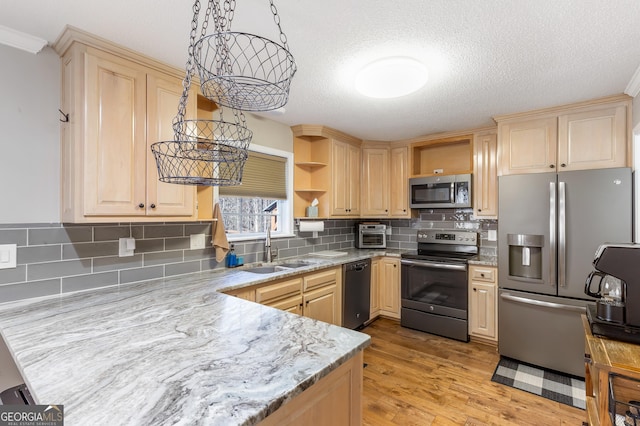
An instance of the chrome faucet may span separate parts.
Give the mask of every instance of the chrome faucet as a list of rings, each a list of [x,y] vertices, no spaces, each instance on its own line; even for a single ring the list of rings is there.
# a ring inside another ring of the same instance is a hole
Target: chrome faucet
[[[273,259],[277,256],[273,251],[272,253],[271,242],[271,216],[268,216],[268,222],[266,232],[265,245],[264,262],[269,263],[273,261]]]

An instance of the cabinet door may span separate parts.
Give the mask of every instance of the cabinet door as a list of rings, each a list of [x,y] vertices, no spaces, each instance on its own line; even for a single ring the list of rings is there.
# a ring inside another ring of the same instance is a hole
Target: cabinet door
[[[500,157],[499,162],[502,175],[529,173],[541,173],[555,170],[556,164],[557,136],[557,121],[556,117],[500,123],[498,125]]]
[[[495,341],[496,335],[496,317],[495,313],[496,307],[496,291],[495,284],[487,283],[474,282],[471,283],[470,302],[470,334],[489,338]]]
[[[626,119],[627,112],[625,105],[571,114],[560,115],[558,124],[559,128],[558,143],[558,171],[591,169],[600,168],[626,167],[627,132]]]
[[[341,216],[358,216],[360,213],[360,150],[359,148],[346,143],[334,140],[332,150],[332,210],[331,208],[332,215]]]
[[[400,261],[397,259],[385,258],[381,260],[380,267],[381,267],[380,274],[380,313],[393,318],[400,318]]]
[[[410,217],[408,198],[408,147],[391,148],[390,173],[390,215],[393,217]]]
[[[362,216],[384,217],[388,216],[389,212],[389,151],[385,148],[364,148],[362,151],[362,180],[363,193],[362,196]]]
[[[497,197],[497,138],[495,134],[476,136],[475,141],[475,150],[474,191],[473,195],[475,212],[475,216],[485,217],[489,216],[496,217],[498,212]]]
[[[148,148],[146,150],[147,172],[147,188],[145,208],[148,216],[193,216],[195,212],[195,186],[165,183],[159,181],[155,159],[150,149],[151,144],[160,141],[167,141],[175,139],[172,124],[173,120],[177,113],[179,101],[183,91],[182,81],[175,77],[159,74],[148,74],[147,97],[147,118],[148,122],[147,133]],[[188,102],[187,113],[196,114],[197,93],[192,89]]]
[[[146,214],[145,209],[138,206],[145,203],[146,152],[147,148],[145,136],[146,110],[146,74],[144,70],[107,53],[92,49],[85,53],[85,78],[84,95],[85,99],[84,146],[84,214],[88,216],[96,215],[113,216],[133,216]]]
[[[349,194],[348,189],[349,185],[347,172],[348,166],[348,145],[334,140],[332,150],[332,207],[331,211],[333,215],[343,216],[348,214],[349,210]]]
[[[302,295],[292,297],[282,300],[278,301],[264,304],[268,306],[285,311],[299,315],[302,315],[302,305],[303,307],[302,299]]]
[[[332,324],[340,326],[340,320],[338,299],[338,286],[335,284],[331,284],[303,294],[303,300],[304,304],[303,311],[304,316]]]
[[[380,309],[380,275],[380,260],[374,259],[371,264],[371,276],[370,299],[370,320],[378,316]]]
[[[359,147],[348,145],[348,169],[347,173],[348,179],[345,183],[347,186],[349,192],[348,197],[348,201],[349,209],[348,214],[352,216],[359,216],[360,212],[361,188],[360,190],[361,178],[361,151]]]

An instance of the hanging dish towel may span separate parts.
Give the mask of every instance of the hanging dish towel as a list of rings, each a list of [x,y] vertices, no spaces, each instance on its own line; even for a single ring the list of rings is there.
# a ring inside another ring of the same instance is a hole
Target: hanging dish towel
[[[227,239],[223,222],[222,214],[218,203],[216,203],[214,208],[213,217],[215,220],[212,225],[213,229],[213,237],[212,241],[215,251],[215,257],[217,262],[223,261],[226,255],[229,250],[229,244]]]

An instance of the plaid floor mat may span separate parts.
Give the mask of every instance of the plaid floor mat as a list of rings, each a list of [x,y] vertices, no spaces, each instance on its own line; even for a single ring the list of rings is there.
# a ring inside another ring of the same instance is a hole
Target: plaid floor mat
[[[583,409],[585,409],[586,404],[584,380],[566,375],[521,363],[515,360],[509,358],[501,357],[491,380],[494,382],[513,387],[525,391],[568,405]]]

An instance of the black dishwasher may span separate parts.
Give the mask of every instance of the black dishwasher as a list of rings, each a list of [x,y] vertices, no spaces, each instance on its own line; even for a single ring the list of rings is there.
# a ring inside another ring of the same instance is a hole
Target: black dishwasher
[[[370,317],[370,293],[371,271],[371,259],[348,263],[343,265],[343,309],[342,311],[343,327],[351,329],[356,329],[362,326]]]

